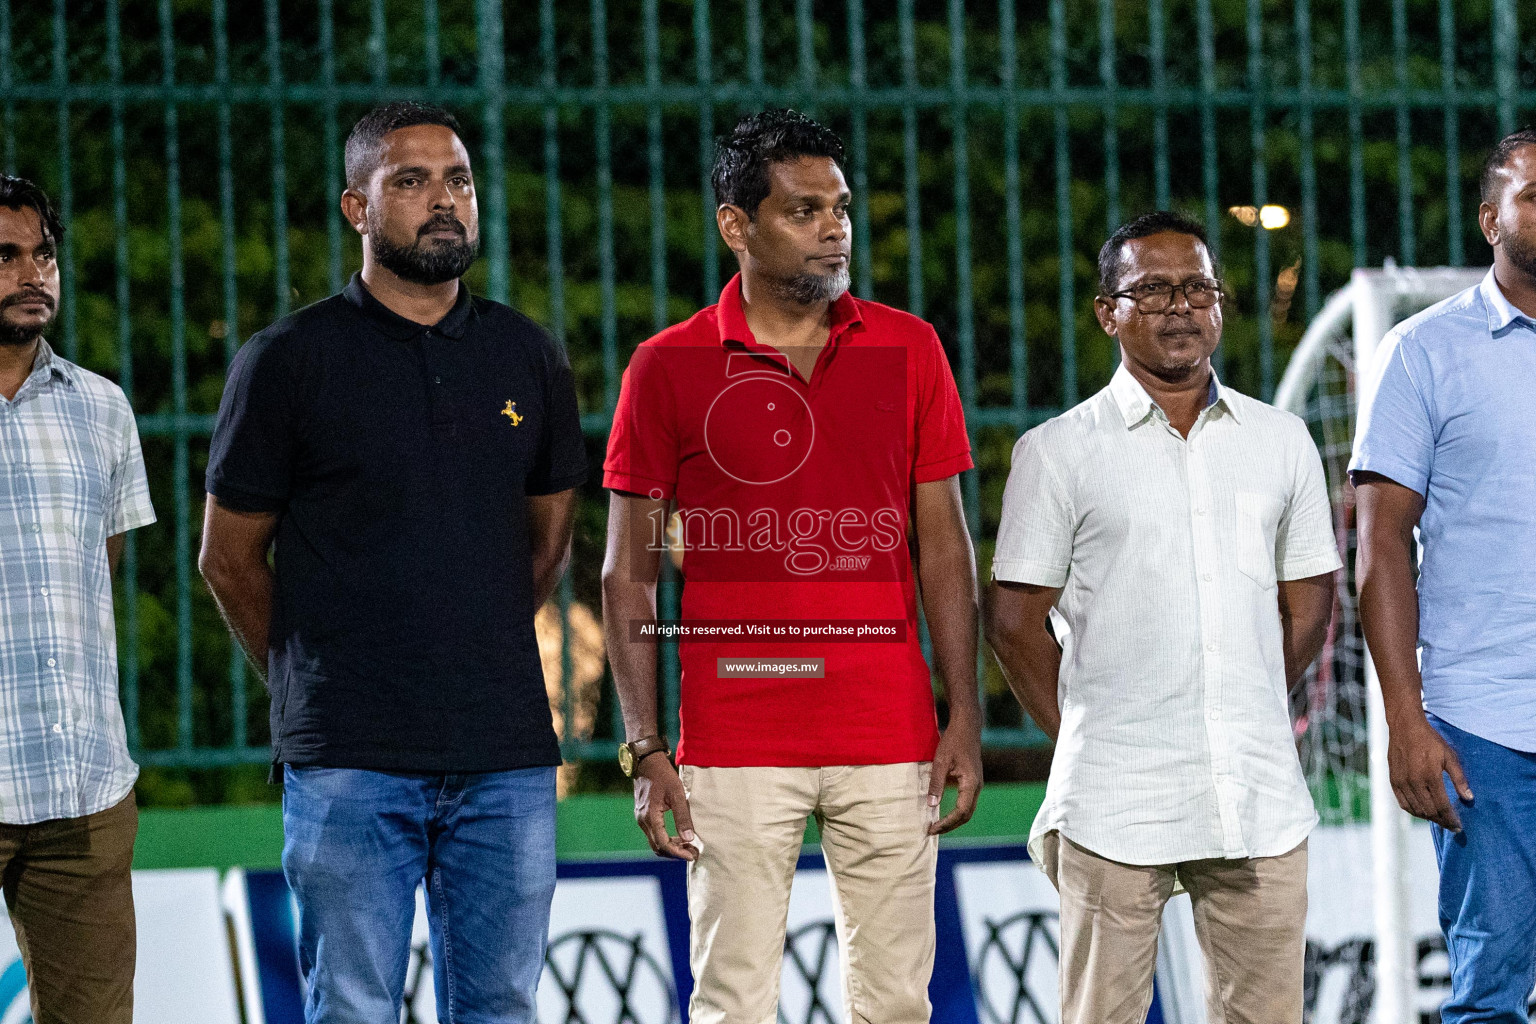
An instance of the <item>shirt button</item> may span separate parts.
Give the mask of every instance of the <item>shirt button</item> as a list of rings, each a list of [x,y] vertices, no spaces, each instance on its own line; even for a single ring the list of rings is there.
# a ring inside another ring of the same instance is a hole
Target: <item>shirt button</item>
[[[29,530],[35,533],[40,532],[41,528],[40,524],[36,523],[31,523],[33,524],[29,524]]]
[[[1196,516],[1204,516],[1207,514],[1207,510],[1202,507],[1196,509]]]
[[[1215,652],[1217,648],[1216,643],[1212,642],[1206,644],[1206,650],[1209,652]]]
[[[55,658],[48,658],[46,662],[48,667],[55,667],[57,663]]]
[[[55,723],[53,726],[53,732],[57,734],[61,734],[63,730],[61,724]]]
[[[1210,719],[1214,721],[1221,719],[1221,714],[1219,710],[1212,710],[1209,714]]]
[[[46,587],[42,587],[40,590],[40,595],[47,596],[50,590]]]
[[[434,376],[433,380],[434,384],[442,385],[442,378],[439,376]]]

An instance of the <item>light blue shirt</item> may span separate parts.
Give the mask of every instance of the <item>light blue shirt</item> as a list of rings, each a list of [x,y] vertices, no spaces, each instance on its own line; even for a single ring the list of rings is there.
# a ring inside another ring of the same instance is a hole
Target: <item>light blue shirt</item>
[[[1491,270],[1480,283],[1406,320],[1386,336],[1373,373],[1377,382],[1373,397],[1361,413],[1350,470],[1375,472],[1426,496],[1419,528],[1423,557],[1418,585],[1420,613],[1419,647],[1425,708],[1454,727],[1519,751],[1536,751],[1536,322],[1512,306],[1497,286]]]

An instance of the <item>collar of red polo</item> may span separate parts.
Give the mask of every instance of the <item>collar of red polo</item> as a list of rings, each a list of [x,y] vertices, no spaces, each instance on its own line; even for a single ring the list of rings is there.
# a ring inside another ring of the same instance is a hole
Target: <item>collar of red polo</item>
[[[750,350],[761,349],[770,353],[777,352],[769,346],[763,345],[756,340],[746,320],[741,291],[741,276],[738,272],[727,282],[721,293],[717,307],[719,332],[721,345],[729,347],[733,342]],[[828,344],[835,344],[847,329],[862,322],[857,300],[846,291],[831,304],[830,315],[831,321]]]

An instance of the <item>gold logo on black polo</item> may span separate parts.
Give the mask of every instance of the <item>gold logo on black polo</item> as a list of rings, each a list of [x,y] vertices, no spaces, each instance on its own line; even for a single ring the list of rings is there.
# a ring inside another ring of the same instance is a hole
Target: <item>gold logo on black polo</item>
[[[506,416],[510,421],[512,426],[517,428],[526,417],[516,412],[516,403],[508,400],[505,407],[500,414]]]

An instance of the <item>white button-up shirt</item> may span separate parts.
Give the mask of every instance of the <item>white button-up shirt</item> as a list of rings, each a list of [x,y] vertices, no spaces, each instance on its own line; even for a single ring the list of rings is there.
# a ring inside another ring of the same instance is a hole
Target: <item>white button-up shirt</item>
[[[1162,865],[1200,859],[1277,856],[1297,847],[1318,820],[1296,753],[1289,714],[1276,581],[1328,574],[1341,566],[1320,458],[1301,419],[1214,383],[1213,399],[1184,439],[1123,365],[1108,387],[1081,405],[1025,434],[1015,446],[992,570],[997,580],[1064,588],[1056,609],[1068,624],[1057,691],[1063,720],[1044,802],[1031,830],[1031,848],[1051,829],[1103,857],[1129,864]]]

